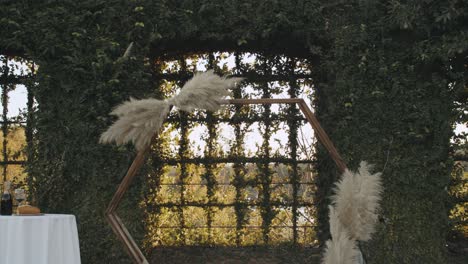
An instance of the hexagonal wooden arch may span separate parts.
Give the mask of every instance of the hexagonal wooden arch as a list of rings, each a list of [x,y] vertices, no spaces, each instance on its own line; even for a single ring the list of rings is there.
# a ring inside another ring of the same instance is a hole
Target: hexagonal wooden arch
[[[135,264],[148,264],[147,260],[120,219],[116,214],[116,210],[124,195],[130,186],[138,171],[141,167],[149,150],[149,146],[148,148],[138,153],[114,195],[105,213],[105,215],[114,232],[124,245],[127,252]],[[225,100],[223,104],[245,105],[256,104],[298,104],[301,111],[314,130],[319,141],[327,150],[330,155],[335,162],[340,172],[344,172],[347,168],[341,157],[338,153],[332,142],[321,126],[317,119],[307,104],[303,99],[295,98],[288,99],[239,99]],[[156,139],[157,131],[153,139]]]

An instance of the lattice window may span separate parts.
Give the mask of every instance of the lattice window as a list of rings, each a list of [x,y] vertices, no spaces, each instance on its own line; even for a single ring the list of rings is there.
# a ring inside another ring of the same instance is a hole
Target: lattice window
[[[149,175],[150,192],[146,201],[148,227],[147,242],[151,245],[224,245],[235,246],[291,244],[299,246],[315,246],[313,194],[314,189],[312,167],[314,152],[314,140],[313,133],[295,104],[281,105],[228,106],[219,113],[213,114],[200,111],[193,114],[189,114],[173,111],[165,124],[164,129],[150,156],[152,170]],[[217,52],[181,56],[177,58],[156,58],[151,60],[156,92],[161,98],[173,95],[195,72],[213,69],[218,73],[245,77],[243,84],[233,92],[233,98],[303,98],[310,104],[313,97],[311,66],[309,60],[282,56],[267,56],[262,54]]]
[[[25,146],[32,138],[32,131],[27,128],[28,113],[32,113],[34,99],[29,89],[34,85],[33,74],[36,67],[33,63],[20,58],[0,55],[0,69],[1,109],[0,121],[1,125],[0,140],[0,171],[1,175],[0,180],[2,183],[6,180],[12,181],[16,185],[20,185],[24,184],[26,175],[24,171],[23,166],[26,161]]]

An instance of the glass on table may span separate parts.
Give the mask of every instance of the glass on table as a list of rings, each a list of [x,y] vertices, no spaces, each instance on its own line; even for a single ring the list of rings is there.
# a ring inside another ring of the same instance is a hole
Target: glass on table
[[[18,203],[17,209],[17,213],[19,216],[19,208],[21,204],[22,206],[22,202],[26,200],[26,194],[24,189],[20,188],[16,189],[15,188],[14,195],[15,199]]]

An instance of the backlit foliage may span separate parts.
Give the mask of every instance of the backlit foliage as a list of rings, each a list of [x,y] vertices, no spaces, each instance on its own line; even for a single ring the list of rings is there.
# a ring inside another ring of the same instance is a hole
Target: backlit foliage
[[[313,184],[311,164],[313,155],[313,133],[295,105],[251,106],[227,106],[219,113],[214,114],[199,111],[191,115],[172,111],[158,142],[155,146],[151,163],[161,165],[148,177],[152,187],[147,202],[147,241],[151,246],[166,245],[214,245],[237,246],[290,244],[308,246],[316,244],[314,232]],[[216,52],[182,57],[178,60],[167,61],[155,60],[153,68],[158,69],[153,74],[162,78],[157,91],[166,96],[173,95],[193,72],[214,69],[219,74],[229,74],[246,77],[242,87],[233,91],[233,98],[278,98],[301,97],[310,102],[311,96],[310,64],[306,60],[281,56],[264,56],[260,54]]]
[[[27,159],[26,151],[27,133],[26,125],[27,125],[28,110],[32,111],[32,98],[28,94],[29,87],[32,83],[32,77],[36,68],[34,64],[27,60],[17,57],[0,55],[0,78],[1,98],[0,105],[1,113],[0,120],[1,124],[0,137],[0,171],[1,175],[0,180],[0,186],[5,181],[11,181],[13,184],[13,188],[20,187],[25,187],[27,182],[26,173],[23,166]]]

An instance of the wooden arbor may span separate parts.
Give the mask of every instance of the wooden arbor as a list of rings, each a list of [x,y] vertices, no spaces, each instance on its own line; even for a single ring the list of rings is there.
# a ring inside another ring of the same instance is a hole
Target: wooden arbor
[[[124,245],[125,249],[135,264],[147,264],[148,262],[129,232],[116,213],[116,211],[124,195],[130,186],[138,171],[144,163],[149,147],[138,153],[119,186],[110,203],[105,213],[105,215],[114,232]],[[307,120],[313,128],[320,143],[325,147],[332,158],[335,162],[340,172],[344,172],[347,168],[345,164],[328,136],[325,132],[307,104],[303,99],[295,98],[289,99],[237,99],[227,100],[222,103],[227,104],[241,105],[262,104],[297,104]]]

